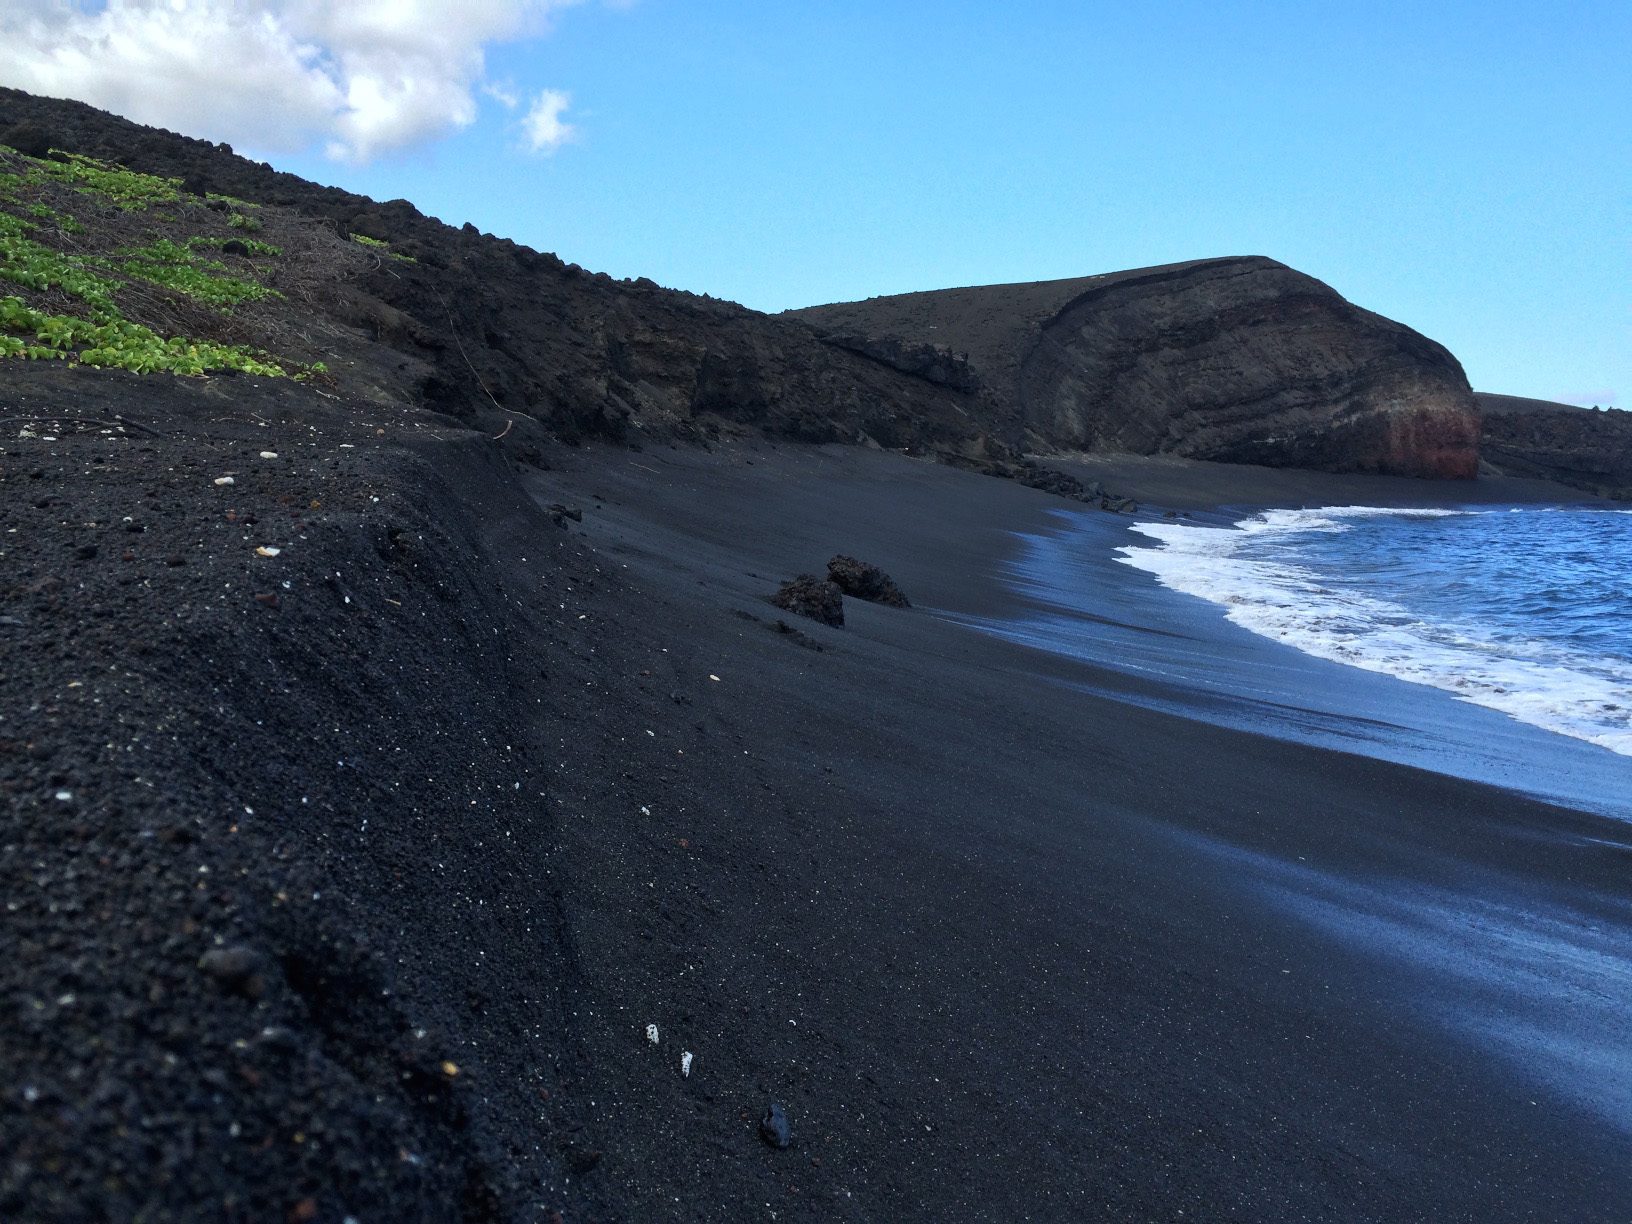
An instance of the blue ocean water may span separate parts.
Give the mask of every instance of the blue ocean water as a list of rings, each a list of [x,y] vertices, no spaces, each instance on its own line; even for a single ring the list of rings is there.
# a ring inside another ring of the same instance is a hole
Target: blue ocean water
[[[1493,708],[1527,723],[1632,756],[1632,511],[1528,506],[1422,510],[1355,508],[1265,511],[1224,527],[1160,521],[1135,526],[1152,544],[1121,549],[1121,560],[1156,576],[1163,585],[1219,604],[1235,624],[1315,656],[1448,691],[1461,700]]]

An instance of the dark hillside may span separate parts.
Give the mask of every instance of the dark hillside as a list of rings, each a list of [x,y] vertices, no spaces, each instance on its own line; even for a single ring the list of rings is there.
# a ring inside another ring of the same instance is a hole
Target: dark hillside
[[[533,417],[555,439],[707,440],[744,433],[809,441],[856,442],[932,456],[996,474],[1030,479],[1021,451],[1128,451],[1281,466],[1433,476],[1473,476],[1477,465],[1477,412],[1459,364],[1441,346],[1398,324],[1356,307],[1319,282],[1268,259],[1219,259],[1056,282],[937,291],[766,316],[730,303],[661,288],[647,280],[617,281],[511,242],[425,217],[406,200],[381,203],[274,171],[217,145],[135,125],[80,104],[0,90],[0,130],[41,153],[52,147],[180,181],[188,191],[225,195],[320,221],[353,246],[372,243],[370,267],[308,303],[325,318],[390,348],[421,402],[466,419],[487,411]]]
[[[179,181],[190,191],[228,196],[322,221],[339,239],[357,235],[377,245],[347,244],[370,257],[345,288],[310,301],[326,318],[393,349],[420,376],[416,399],[465,419],[491,411],[532,416],[559,439],[603,438],[638,445],[642,438],[702,440],[743,431],[814,441],[865,442],[975,460],[1010,458],[1007,448],[971,421],[968,395],[823,344],[804,324],[765,316],[730,303],[661,288],[648,281],[616,281],[515,243],[425,217],[408,201],[377,201],[313,184],[235,155],[229,148],[137,125],[80,104],[0,89],[0,133],[23,125],[37,143]]]

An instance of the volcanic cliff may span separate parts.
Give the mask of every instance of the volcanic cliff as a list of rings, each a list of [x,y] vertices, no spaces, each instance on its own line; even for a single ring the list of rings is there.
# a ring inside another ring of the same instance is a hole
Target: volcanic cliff
[[[1482,393],[1478,395],[1483,417],[1482,455],[1488,465],[1503,474],[1548,479],[1615,500],[1632,500],[1632,413],[1615,409],[1600,410],[1536,399]]]
[[[1105,450],[1255,464],[1468,479],[1477,473],[1478,409],[1460,365],[1445,348],[1402,325],[1352,305],[1323,283],[1265,257],[1204,260],[1077,279],[944,290],[815,307],[794,312],[836,346],[866,353],[883,363],[980,394],[989,415],[1009,437],[1021,432],[1036,449]]]

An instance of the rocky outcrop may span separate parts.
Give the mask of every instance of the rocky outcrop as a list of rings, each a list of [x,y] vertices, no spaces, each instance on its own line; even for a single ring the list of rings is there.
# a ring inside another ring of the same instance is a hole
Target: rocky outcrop
[[[912,355],[915,345],[934,344],[962,357],[993,407],[994,425],[1005,437],[1037,447],[1175,455],[1231,462],[1438,477],[1473,477],[1478,469],[1478,410],[1459,362],[1442,346],[1401,325],[1353,305],[1322,283],[1267,258],[1207,260],[1073,280],[940,291],[793,311],[837,343],[887,362],[893,349]],[[859,335],[876,337],[869,348],[858,345]]]
[[[1526,398],[1481,393],[1477,395],[1483,414],[1482,454],[1486,462],[1501,474],[1549,479],[1600,496],[1622,501],[1632,500],[1632,412],[1613,409],[1600,410]]]
[[[842,591],[834,582],[808,574],[802,574],[793,580],[783,583],[776,593],[768,597],[773,605],[796,615],[808,618],[833,627],[842,627],[844,623]]]
[[[841,554],[832,558],[827,565],[829,581],[838,587],[842,593],[852,597],[892,607],[907,608],[911,606],[909,600],[892,579],[878,566]]]

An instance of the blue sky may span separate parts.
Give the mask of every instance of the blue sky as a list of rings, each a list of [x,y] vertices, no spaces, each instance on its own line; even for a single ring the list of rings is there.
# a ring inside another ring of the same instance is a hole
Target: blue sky
[[[1361,305],[1408,323],[1452,348],[1479,389],[1632,406],[1632,3],[1589,2],[1283,3],[964,3],[647,0],[611,5],[588,0],[552,12],[547,29],[506,27],[494,0],[474,0],[484,15],[485,77],[525,100],[511,111],[474,83],[475,122],[359,164],[325,158],[321,139],[304,152],[257,153],[281,168],[383,198],[408,197],[429,214],[511,237],[590,268],[729,298],[763,310],[953,285],[1063,277],[1205,256],[1264,253],[1318,277]],[[566,93],[571,137],[545,156],[528,152],[519,117],[540,90]]]

